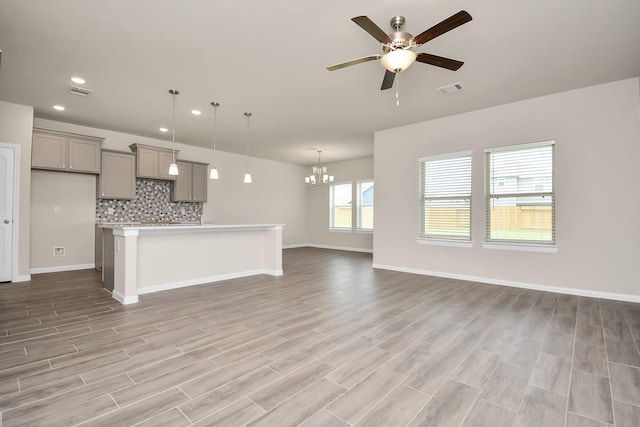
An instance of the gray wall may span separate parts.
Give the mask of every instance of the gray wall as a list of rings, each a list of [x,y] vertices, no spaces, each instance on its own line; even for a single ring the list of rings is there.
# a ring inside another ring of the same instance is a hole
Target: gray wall
[[[640,271],[640,192],[637,187],[640,182],[640,112],[639,79],[635,78],[551,95],[375,133],[376,229],[374,236],[374,264],[380,267],[495,283],[546,289],[556,286],[566,292],[640,301],[640,288],[637,284]],[[482,245],[484,233],[483,149],[550,139],[556,140],[555,179],[557,202],[556,216],[558,253],[543,253],[484,249]],[[417,245],[416,240],[418,225],[417,158],[473,149],[472,194],[472,248]]]
[[[329,231],[329,224],[330,211],[329,206],[329,185],[321,186],[308,186],[307,193],[308,239],[308,243],[313,246],[355,250],[360,251],[371,252],[373,248],[373,234],[350,231]],[[356,184],[358,180],[373,179],[373,157],[361,159],[326,164],[329,173],[335,177],[334,183],[349,182],[353,184],[354,203]],[[310,166],[306,171],[306,176],[312,172]],[[353,215],[353,224],[355,228],[355,209]],[[374,218],[374,229],[376,227]]]

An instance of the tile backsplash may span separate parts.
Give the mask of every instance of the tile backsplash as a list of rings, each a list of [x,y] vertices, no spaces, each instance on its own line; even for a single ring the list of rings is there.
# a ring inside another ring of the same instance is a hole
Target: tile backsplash
[[[136,199],[128,200],[96,199],[96,222],[131,222],[154,221],[190,222],[199,222],[203,207],[202,203],[170,202],[170,182],[166,181],[143,179],[136,179]]]

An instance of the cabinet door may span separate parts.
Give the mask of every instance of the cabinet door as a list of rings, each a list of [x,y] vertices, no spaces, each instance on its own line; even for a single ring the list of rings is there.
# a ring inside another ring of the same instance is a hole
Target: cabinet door
[[[137,177],[144,178],[158,179],[158,151],[153,149],[149,149],[142,147],[137,147]]]
[[[172,186],[173,190],[172,195],[172,201],[179,202],[188,202],[192,201],[192,163],[177,162],[179,174]]]
[[[38,168],[62,170],[66,169],[67,147],[66,138],[62,136],[45,134],[38,134],[34,133],[32,143],[32,168]]]
[[[159,151],[158,156],[159,156],[158,163],[158,178],[164,180],[169,180],[173,181],[176,180],[176,177],[168,174],[170,164],[172,163],[173,157],[172,152]],[[179,167],[179,173],[183,173],[182,172]]]
[[[126,199],[131,200],[136,198],[136,174],[135,155],[126,153],[102,151],[102,171],[98,180],[98,191],[97,198],[104,199]]]
[[[99,174],[101,161],[100,150],[100,143],[96,141],[84,140],[83,139],[69,138],[68,141],[68,169],[71,171],[89,173]]]
[[[206,202],[207,198],[207,189],[208,179],[207,175],[208,165],[195,163],[192,166],[192,201],[197,202]]]

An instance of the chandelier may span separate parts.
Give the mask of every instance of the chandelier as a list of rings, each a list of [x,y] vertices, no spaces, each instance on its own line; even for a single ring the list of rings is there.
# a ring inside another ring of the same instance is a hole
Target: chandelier
[[[321,160],[320,158],[322,150],[317,150],[318,154],[318,166],[314,166],[312,169],[312,174],[305,177],[305,183],[313,185],[325,185],[334,181],[334,176],[327,175],[327,166],[320,166]]]

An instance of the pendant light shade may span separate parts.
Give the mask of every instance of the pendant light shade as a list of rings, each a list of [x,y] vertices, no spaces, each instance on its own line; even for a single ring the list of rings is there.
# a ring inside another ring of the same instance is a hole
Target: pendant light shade
[[[214,101],[210,103],[214,109],[214,118],[213,141],[213,160],[212,167],[210,171],[210,179],[215,180],[219,179],[219,175],[216,166],[216,142],[217,120],[217,109],[220,105],[220,103]]]
[[[169,90],[169,92],[172,96],[173,104],[172,114],[173,112],[172,125],[172,163],[170,164],[168,174],[172,176],[176,176],[179,174],[178,167],[176,163],[175,152],[175,101],[176,95],[178,95],[180,91],[173,89]]]
[[[246,184],[250,184],[252,183],[252,179],[251,175],[249,171],[249,148],[250,126],[250,118],[253,114],[250,112],[245,112],[244,115],[246,116],[247,120],[247,126],[246,149],[246,171],[244,177],[244,181],[242,181]]]

